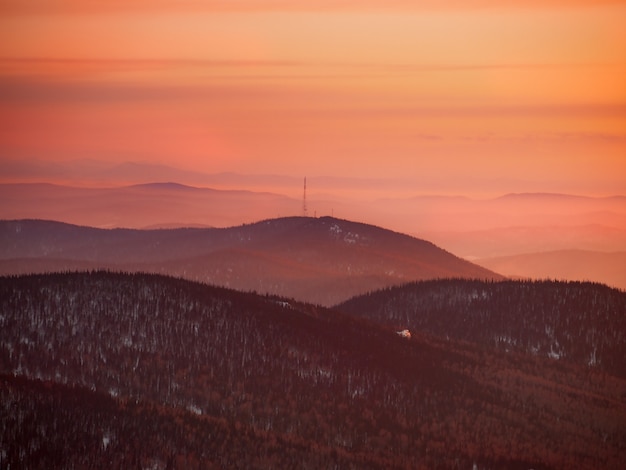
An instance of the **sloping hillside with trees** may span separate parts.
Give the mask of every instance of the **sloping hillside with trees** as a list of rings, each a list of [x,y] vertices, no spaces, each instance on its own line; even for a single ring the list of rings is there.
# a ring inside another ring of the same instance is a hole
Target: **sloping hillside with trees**
[[[456,468],[620,468],[626,461],[626,381],[597,370],[533,356],[494,353],[485,348],[415,333],[410,339],[402,338],[395,331],[352,316],[282,298],[249,294],[156,275],[91,272],[0,278],[0,456],[3,468],[83,468],[87,467],[152,468]]]
[[[471,342],[504,351],[514,351],[584,365],[626,378],[626,293],[600,284],[583,282],[535,281],[510,281],[494,282],[474,280],[453,279],[417,282],[378,291],[354,298],[338,306],[339,310],[392,327],[407,328],[451,339]]]

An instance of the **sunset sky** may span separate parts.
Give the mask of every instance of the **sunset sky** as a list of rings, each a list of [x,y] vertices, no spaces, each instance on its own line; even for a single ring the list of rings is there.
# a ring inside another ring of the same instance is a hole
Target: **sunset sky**
[[[415,182],[414,193],[486,194],[513,191],[541,191],[599,195],[626,194],[626,1],[545,0],[357,1],[155,0],[97,1],[0,0],[0,159],[30,162],[89,160],[151,162],[202,172],[399,179]]]

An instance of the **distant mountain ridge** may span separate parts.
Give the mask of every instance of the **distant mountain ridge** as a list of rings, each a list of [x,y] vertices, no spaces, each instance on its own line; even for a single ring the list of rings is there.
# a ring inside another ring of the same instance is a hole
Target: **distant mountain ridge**
[[[541,200],[550,199],[556,200],[563,199],[594,200],[598,199],[601,200],[610,200],[618,202],[626,202],[626,196],[621,195],[601,196],[596,196],[594,197],[563,193],[543,192],[525,192],[523,193],[508,193],[496,198],[496,200],[509,199],[525,200],[534,199],[543,199]]]
[[[163,273],[246,291],[268,292],[324,305],[332,305],[355,295],[379,288],[412,280],[451,277],[502,279],[500,275],[455,256],[429,242],[374,226],[328,217],[287,217],[224,229],[170,229],[148,230],[115,229],[107,230],[75,226],[51,221],[23,220],[0,222],[0,272],[6,274],[103,268],[135,272],[139,271]]]
[[[509,277],[524,278],[570,280],[587,281],[592,280],[606,284],[626,291],[626,251],[618,252],[603,252],[587,250],[558,250],[482,259],[474,261],[480,265]]]
[[[298,213],[301,202],[282,195],[268,192],[237,189],[219,189],[189,186],[173,182],[156,183],[152,182],[118,187],[78,187],[44,183],[12,184],[0,184],[0,196],[4,203],[0,208],[0,219],[39,219],[56,220],[73,224],[105,228],[141,228],[157,224],[183,227],[196,225],[231,226],[286,214]]]
[[[74,186],[39,182],[23,183],[0,183],[0,196],[5,203],[0,209],[0,219],[47,219],[88,226],[139,228],[159,224],[199,224],[215,226],[230,226],[267,218],[302,214],[302,179],[259,175],[260,184],[255,184],[255,177],[229,174],[215,175],[216,181],[191,184],[175,173],[165,173],[133,183],[119,183],[114,186],[106,183]],[[552,193],[510,193],[499,197],[483,199],[446,195],[427,195],[380,197],[381,190],[394,195],[392,182],[372,182],[373,192],[368,196],[365,181],[343,183],[341,178],[328,187],[326,181],[330,178],[310,178],[309,209],[319,215],[341,215],[346,218],[365,221],[406,233],[459,231],[463,232],[511,227],[568,226],[569,232],[577,226],[600,225],[620,230],[626,230],[626,195],[597,197]]]

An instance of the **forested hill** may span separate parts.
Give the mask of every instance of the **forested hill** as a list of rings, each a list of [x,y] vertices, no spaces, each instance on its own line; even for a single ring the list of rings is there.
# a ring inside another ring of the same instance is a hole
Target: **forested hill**
[[[491,282],[455,279],[418,282],[382,290],[354,298],[338,306],[336,309],[391,326],[426,332],[446,338],[473,342],[507,351],[517,351],[576,363],[596,368],[626,378],[626,292],[595,283],[544,281],[513,281]]]
[[[94,272],[0,278],[0,467],[5,468],[335,468],[582,468],[621,468],[626,461],[626,380],[544,358],[494,354],[480,347],[415,334],[408,341],[387,328],[342,313],[274,297],[253,295],[155,275]]]
[[[498,274],[459,258],[427,241],[374,226],[330,217],[284,217],[236,227],[145,230],[118,229],[108,230],[70,225],[52,221],[32,220],[0,221],[0,274],[20,274],[74,270],[99,269],[160,273],[240,290],[274,294],[328,306],[372,290],[413,280],[452,277],[491,279],[503,279]]]

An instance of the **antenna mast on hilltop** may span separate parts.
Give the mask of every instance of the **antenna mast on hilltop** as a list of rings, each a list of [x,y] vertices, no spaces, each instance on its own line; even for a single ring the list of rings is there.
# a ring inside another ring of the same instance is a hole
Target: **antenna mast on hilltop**
[[[306,177],[304,177],[304,183],[303,202],[303,216],[307,218],[308,212],[306,197]]]

